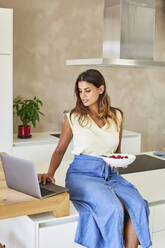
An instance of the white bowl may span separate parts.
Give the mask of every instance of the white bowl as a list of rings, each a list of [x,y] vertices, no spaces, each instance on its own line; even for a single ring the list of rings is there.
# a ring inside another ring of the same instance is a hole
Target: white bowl
[[[120,153],[122,154],[114,153],[116,154],[110,154],[106,156],[101,156],[104,161],[110,165],[114,167],[126,167],[132,163],[136,158],[136,156],[131,154],[124,154]],[[114,157],[120,156],[124,158],[112,158],[109,156],[116,156]],[[125,158],[126,157],[128,158]]]

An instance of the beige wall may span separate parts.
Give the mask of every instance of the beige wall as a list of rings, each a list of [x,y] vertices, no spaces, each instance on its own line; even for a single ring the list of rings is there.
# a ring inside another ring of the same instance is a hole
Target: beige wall
[[[14,96],[20,95],[28,97],[38,96],[43,100],[44,106],[42,110],[46,115],[42,118],[35,131],[51,131],[60,129],[62,121],[62,112],[73,107],[75,101],[73,91],[74,87],[74,83],[78,74],[89,67],[81,66],[65,66],[65,60],[71,58],[85,58],[100,57],[102,52],[101,43],[102,39],[103,19],[103,0],[49,0],[43,1],[35,0],[0,0],[0,7],[8,7],[14,9]],[[156,150],[165,145],[165,68],[146,68],[94,67],[104,74],[113,106],[119,107],[125,112],[125,119],[124,128],[130,130],[138,131],[142,134],[142,151]],[[156,56],[165,60],[165,42],[159,42],[159,37],[157,34],[157,51]],[[164,27],[157,24],[157,30],[162,28],[163,33]],[[15,130],[16,132],[17,120],[14,121]]]

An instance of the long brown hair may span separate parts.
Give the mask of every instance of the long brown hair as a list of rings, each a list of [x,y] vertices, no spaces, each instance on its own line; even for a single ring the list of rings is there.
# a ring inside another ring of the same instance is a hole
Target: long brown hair
[[[117,127],[118,126],[117,117],[117,111],[115,110],[119,110],[121,114],[121,115],[123,119],[123,113],[120,109],[112,107],[111,105],[110,98],[107,93],[105,80],[102,74],[97,70],[93,69],[89,69],[89,70],[82,72],[78,77],[75,83],[75,92],[77,99],[75,108],[72,109],[70,113],[70,120],[72,114],[75,113],[78,118],[79,124],[82,126],[86,126],[88,123],[88,119],[87,117],[90,112],[89,111],[88,107],[84,106],[82,102],[79,94],[78,83],[81,81],[85,81],[92,84],[96,87],[99,88],[102,84],[104,87],[104,91],[103,93],[99,95],[98,104],[98,109],[99,117],[105,119],[109,126],[112,119],[115,123]]]

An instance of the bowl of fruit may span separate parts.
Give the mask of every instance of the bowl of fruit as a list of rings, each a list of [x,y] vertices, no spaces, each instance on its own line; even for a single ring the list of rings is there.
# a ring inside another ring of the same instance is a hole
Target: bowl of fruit
[[[124,154],[120,153],[122,154],[114,153],[116,154],[103,155],[101,156],[104,161],[108,164],[113,167],[126,167],[132,163],[133,163],[136,158],[136,156],[131,154]]]

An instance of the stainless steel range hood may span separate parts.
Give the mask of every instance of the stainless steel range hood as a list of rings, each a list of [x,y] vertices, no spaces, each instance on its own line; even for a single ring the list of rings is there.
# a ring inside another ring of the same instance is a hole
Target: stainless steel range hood
[[[157,0],[104,0],[104,29],[103,44],[102,49],[103,53],[102,58],[75,59],[66,61],[66,65],[87,65],[110,66],[132,66],[136,67],[145,66],[165,66],[165,61],[157,61],[154,59],[155,55],[154,45],[155,43],[155,16],[156,8],[155,8]]]

